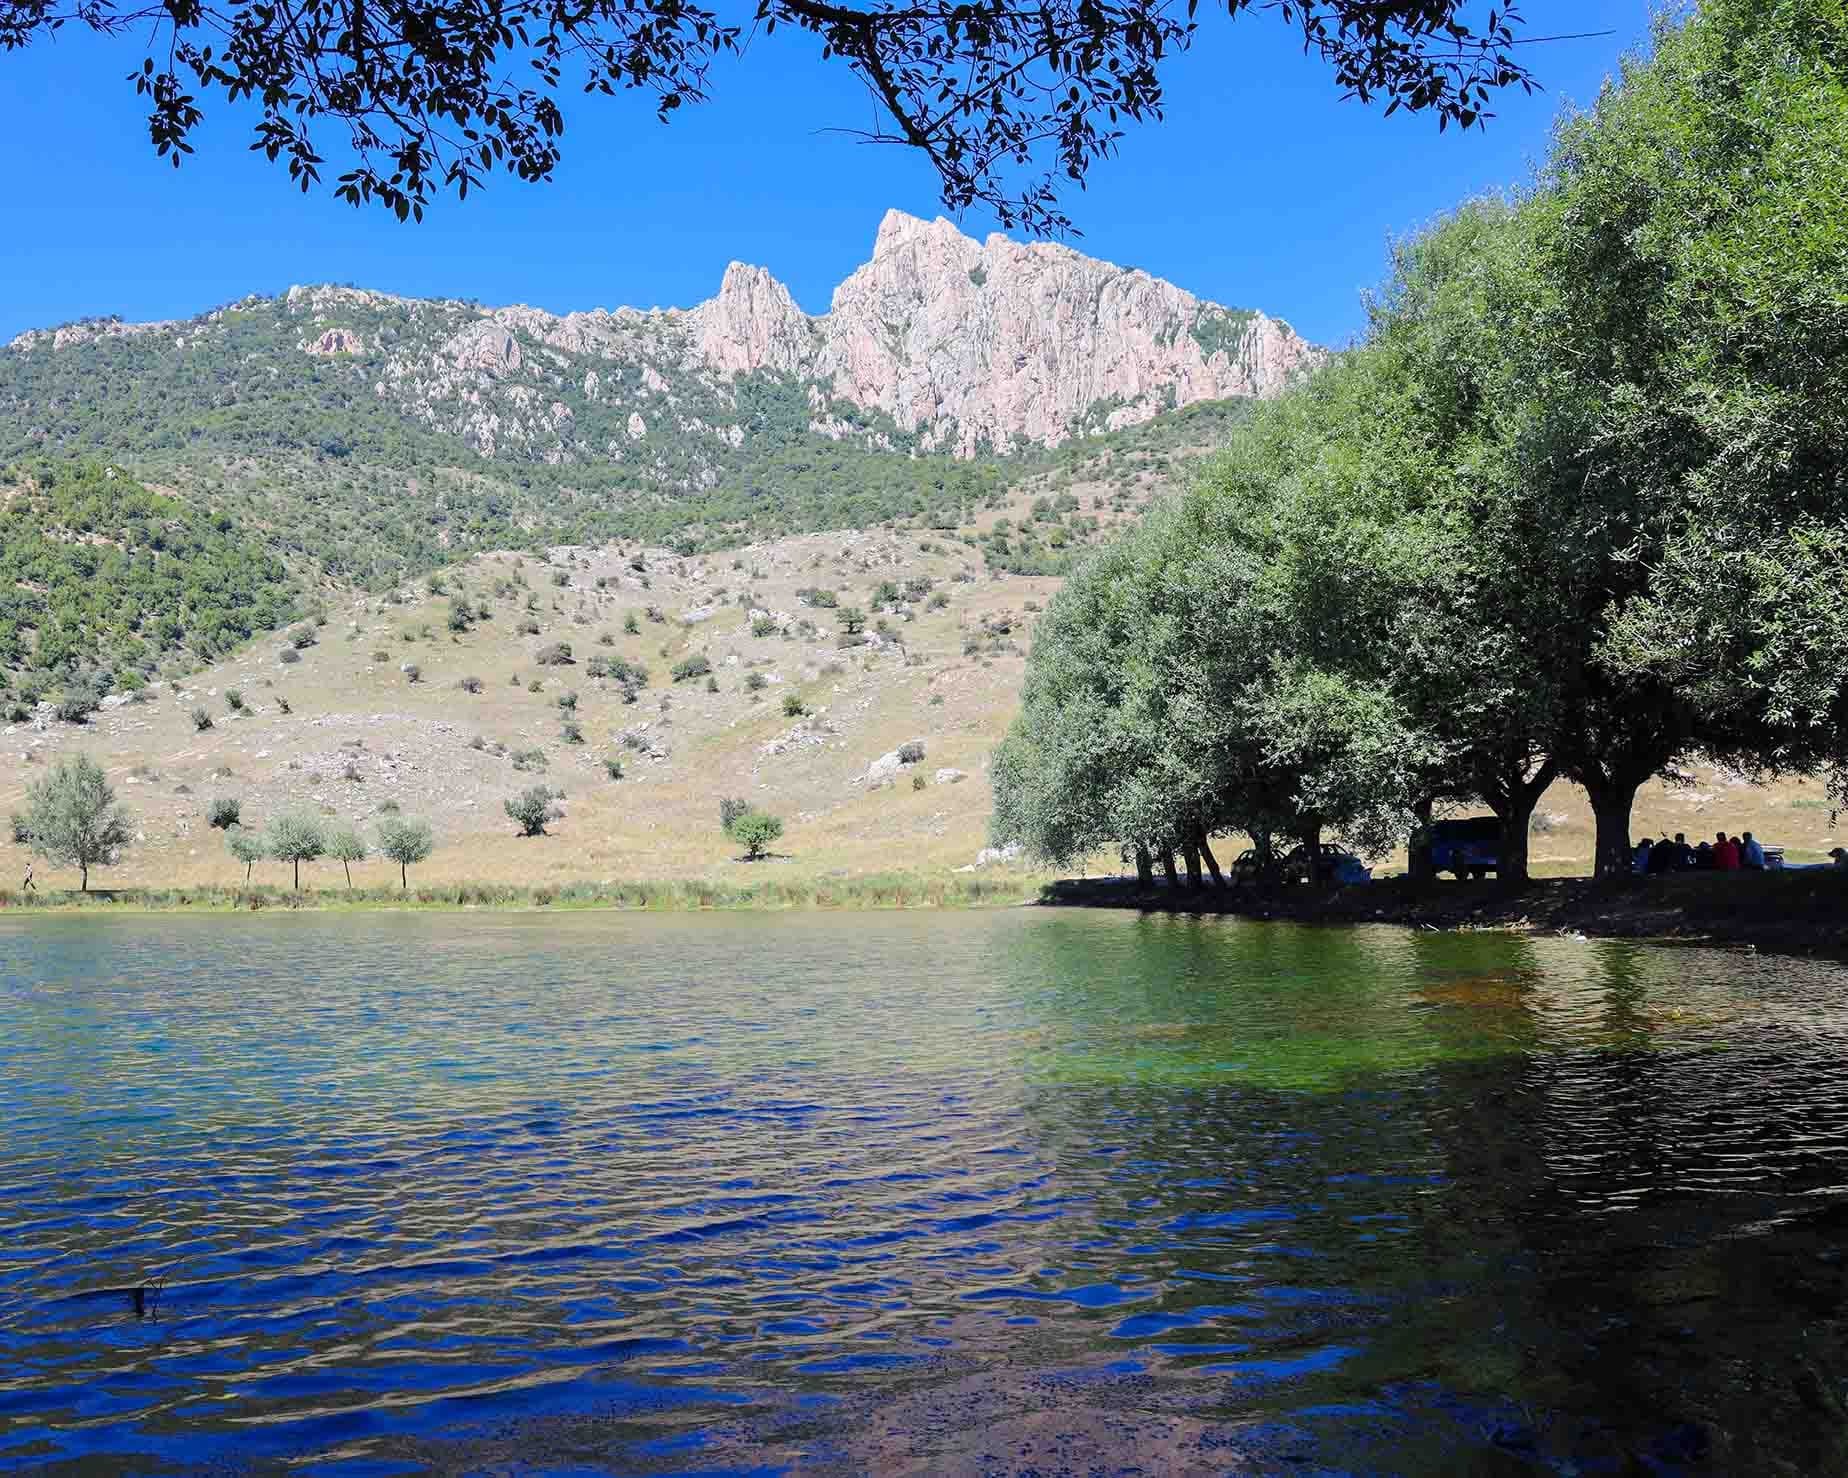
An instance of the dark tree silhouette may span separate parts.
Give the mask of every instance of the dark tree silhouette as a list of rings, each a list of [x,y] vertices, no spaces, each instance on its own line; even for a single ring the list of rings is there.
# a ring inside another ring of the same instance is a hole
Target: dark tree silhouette
[[[937,173],[947,208],[988,207],[1004,224],[1047,235],[1072,229],[1057,192],[1114,152],[1125,125],[1162,118],[1164,66],[1194,41],[1198,0],[879,0],[850,6],[818,0],[761,0],[728,16],[686,0],[297,0],[0,0],[0,50],[18,50],[70,23],[138,41],[144,59],[128,79],[148,101],[150,142],[177,166],[211,103],[249,101],[259,108],[252,147],[286,166],[303,191],[320,182],[326,160],[316,126],[328,121],[343,132],[353,166],[334,177],[338,197],[419,219],[439,186],[464,197],[498,168],[529,182],[551,178],[566,123],[555,96],[566,83],[604,96],[631,89],[651,98],[661,119],[708,96],[710,67],[754,31],[793,26],[818,41],[823,59],[846,64],[869,90],[879,120],[858,136],[922,150]],[[1486,117],[1492,91],[1531,80],[1515,57],[1517,9],[1490,9],[1480,29],[1463,23],[1464,0],[1216,0],[1228,19],[1250,10],[1276,11],[1325,62],[1345,94],[1468,126]]]

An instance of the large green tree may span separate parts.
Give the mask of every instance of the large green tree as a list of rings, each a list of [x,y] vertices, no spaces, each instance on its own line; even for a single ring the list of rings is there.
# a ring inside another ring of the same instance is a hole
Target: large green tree
[[[25,820],[31,851],[58,866],[76,866],[80,871],[82,891],[86,891],[89,869],[114,863],[133,836],[133,819],[117,802],[101,768],[85,756],[58,762],[50,774],[29,787]]]

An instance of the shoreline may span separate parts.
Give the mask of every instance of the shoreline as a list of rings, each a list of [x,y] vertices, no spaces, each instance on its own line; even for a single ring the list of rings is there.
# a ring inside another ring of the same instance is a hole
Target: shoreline
[[[42,915],[191,913],[475,911],[494,912],[584,911],[840,911],[1014,907],[1040,901],[1046,888],[1043,879],[946,877],[894,873],[808,881],[771,880],[736,884],[697,880],[578,882],[533,886],[467,882],[419,886],[292,889],[267,886],[93,887],[87,892],[48,889],[29,895],[0,888],[0,920]]]
[[[1644,942],[1739,945],[1778,954],[1848,958],[1848,870],[1693,873],[1646,877],[1534,879],[1523,885],[1443,880],[1417,883],[1404,876],[1336,888],[1291,887],[1260,892],[1204,887],[1171,893],[1163,882],[1145,890],[1134,880],[1064,880],[1048,886],[1041,899],[1046,906],[1112,908],[1328,925],[1377,923],[1450,931],[1480,930],[1530,934],[1561,933]]]

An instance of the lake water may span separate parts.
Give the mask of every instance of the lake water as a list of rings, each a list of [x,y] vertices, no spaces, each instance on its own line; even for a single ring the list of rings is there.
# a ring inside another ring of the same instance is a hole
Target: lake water
[[[1633,945],[1020,910],[898,914],[70,918],[0,921],[0,1469],[63,1472],[1292,1472],[1844,1472],[1842,1235],[1848,1215],[1848,973],[1833,965]]]

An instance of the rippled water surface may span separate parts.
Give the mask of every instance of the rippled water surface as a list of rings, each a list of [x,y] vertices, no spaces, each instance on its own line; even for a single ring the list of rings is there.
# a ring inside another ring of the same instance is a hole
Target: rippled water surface
[[[1015,911],[935,914],[69,918],[0,927],[0,1470],[312,1472],[1554,1472],[1845,1471],[1840,1248],[1848,1215],[1848,972],[1832,965],[1614,944]]]

